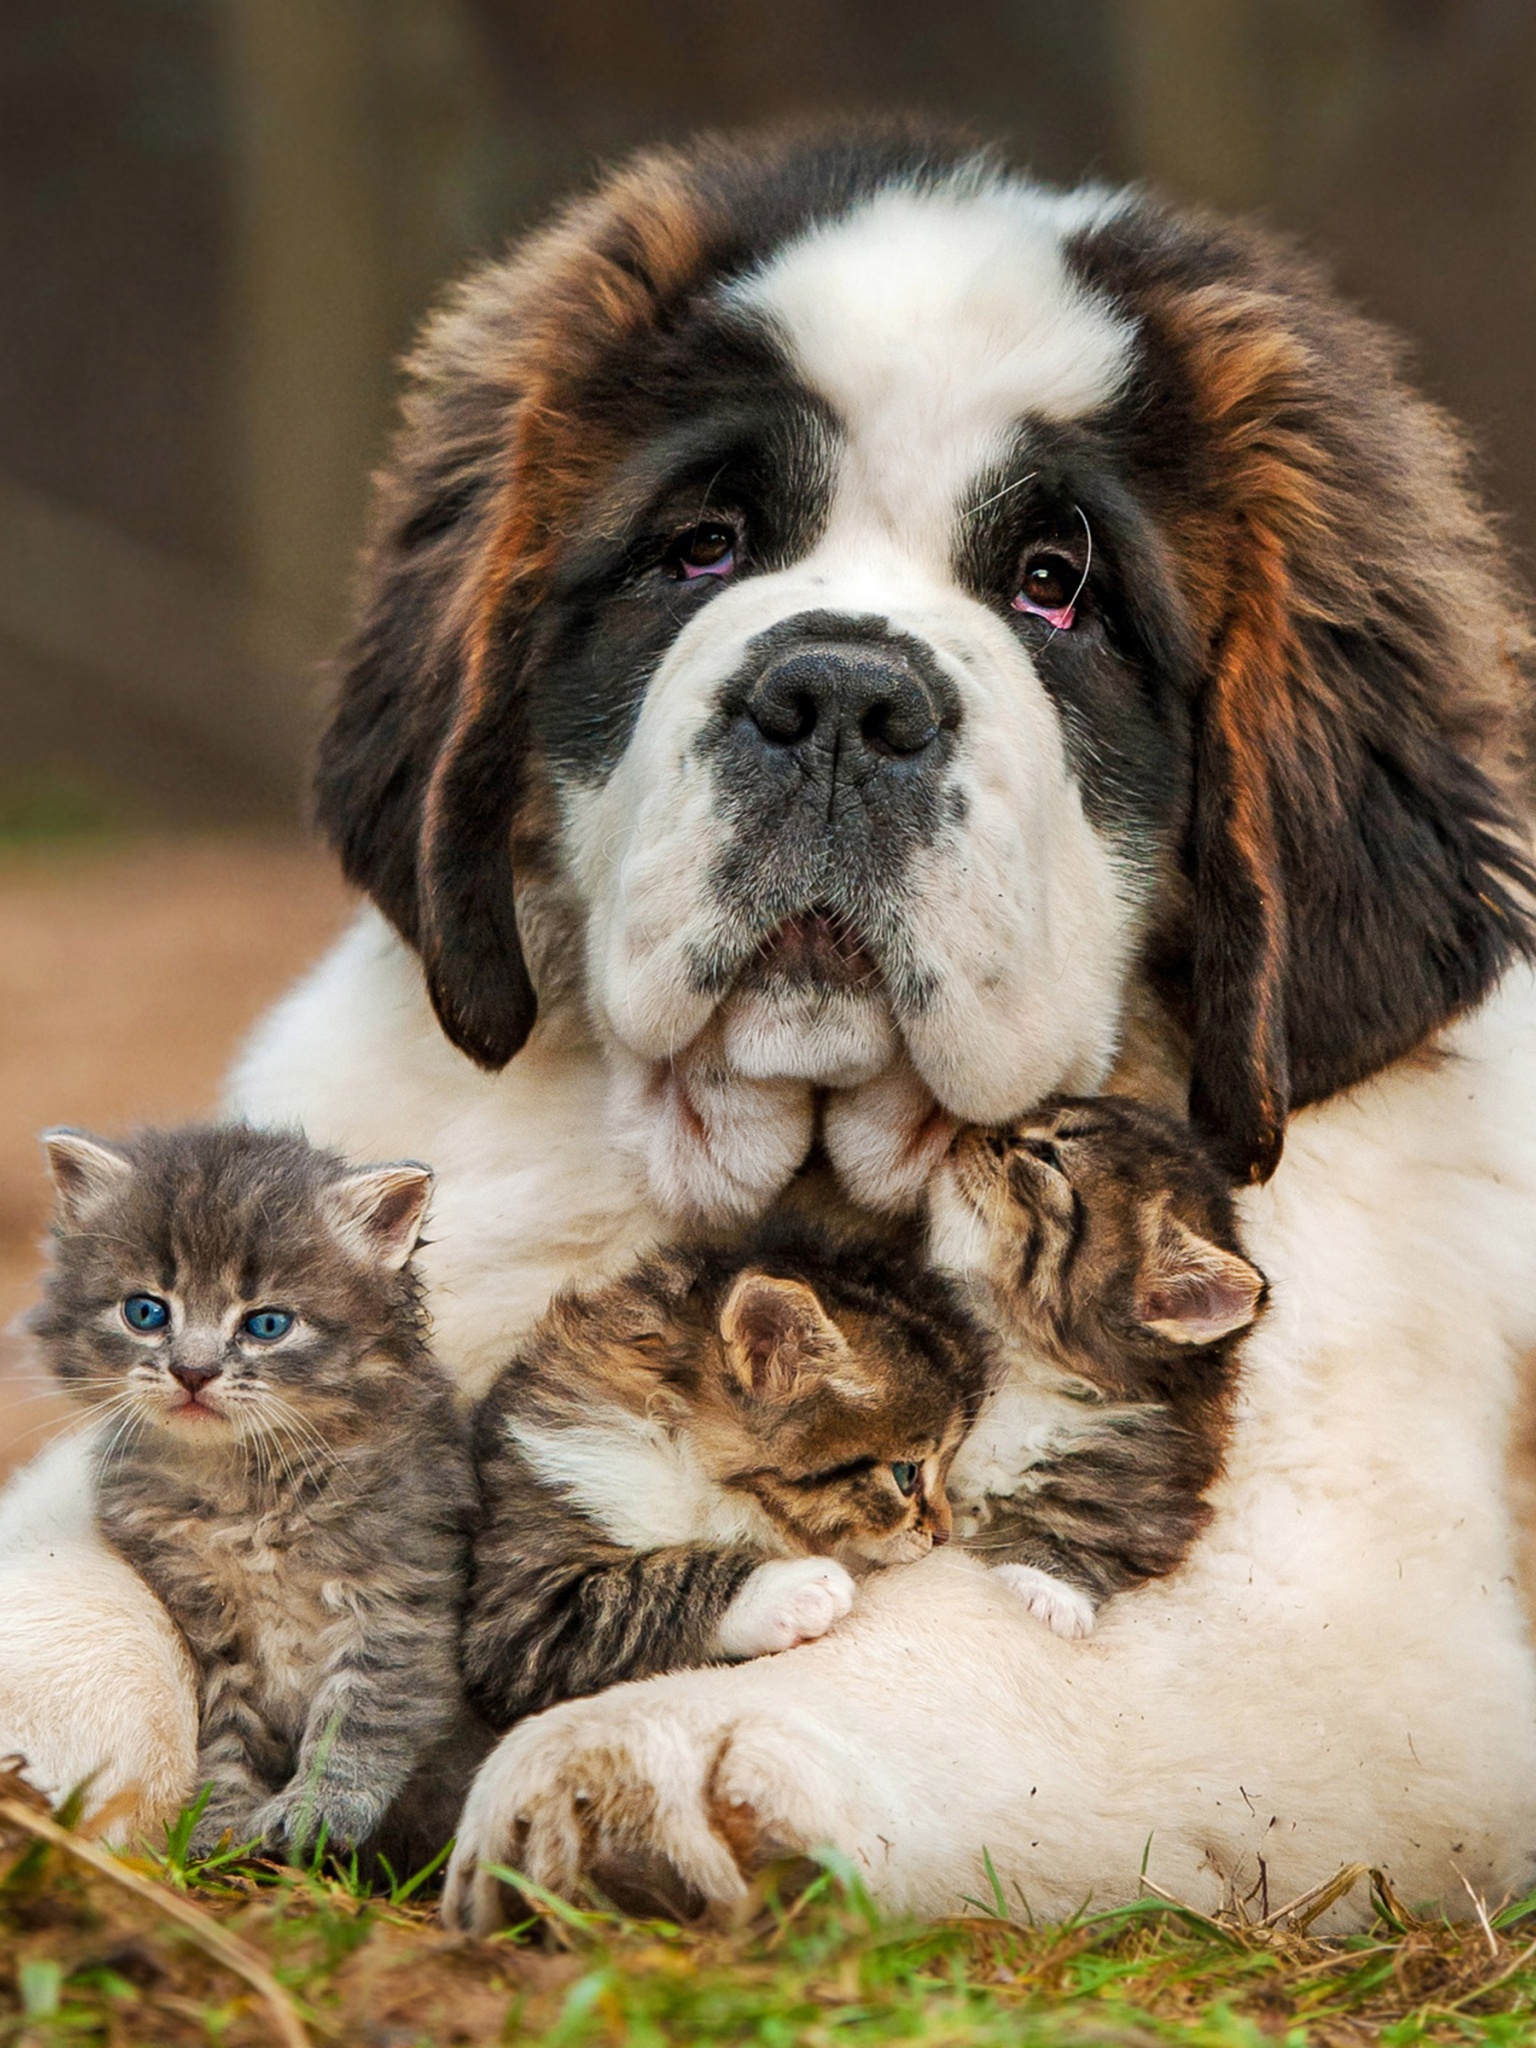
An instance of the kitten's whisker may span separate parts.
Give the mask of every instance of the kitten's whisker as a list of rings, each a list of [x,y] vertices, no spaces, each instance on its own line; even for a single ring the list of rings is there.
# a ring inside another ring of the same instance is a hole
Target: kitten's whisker
[[[292,1450],[275,1417],[263,1414],[259,1419],[261,1440],[274,1462],[274,1472],[279,1471],[284,1485],[291,1493],[301,1491],[301,1480],[307,1478],[307,1473],[296,1468]]]
[[[335,1456],[334,1448],[310,1415],[268,1386],[262,1386],[260,1391],[264,1399],[287,1418],[329,1456]]]
[[[986,1228],[985,1222],[979,1210],[973,1205],[968,1205],[968,1242],[964,1256],[966,1273],[970,1274],[981,1270],[982,1262],[980,1255]]]
[[[257,1416],[257,1432],[253,1441],[260,1465],[262,1484],[266,1491],[275,1494],[285,1484],[292,1487],[291,1465],[280,1442],[264,1419]]]
[[[125,1375],[119,1371],[107,1371],[86,1375],[72,1375],[67,1381],[54,1372],[36,1368],[25,1368],[14,1373],[14,1378],[34,1391],[22,1395],[20,1399],[34,1399],[50,1391],[67,1398],[92,1389],[108,1387],[119,1388],[125,1383]]]
[[[140,1403],[136,1399],[126,1406],[110,1438],[99,1454],[99,1470],[104,1473],[109,1470],[113,1461],[125,1455],[145,1418]]]
[[[140,1398],[138,1390],[121,1386],[117,1391],[104,1399],[94,1402],[85,1410],[80,1419],[82,1424],[101,1423],[121,1409],[137,1403]]]
[[[291,1418],[279,1415],[273,1419],[276,1425],[293,1444],[294,1451],[303,1466],[306,1477],[317,1487],[323,1484],[326,1475],[335,1462],[327,1447],[307,1436],[297,1428]]]
[[[279,1417],[294,1435],[324,1466],[334,1464],[336,1457],[334,1446],[313,1421],[299,1409],[271,1390],[267,1390],[265,1396],[275,1416]]]
[[[270,1418],[271,1426],[283,1436],[285,1442],[291,1441],[293,1453],[297,1458],[306,1483],[317,1492],[323,1488],[330,1462],[328,1447],[323,1447],[311,1437],[307,1437],[296,1427],[296,1420],[283,1403],[279,1405],[279,1411]]]
[[[296,1493],[299,1489],[299,1478],[287,1444],[270,1416],[259,1413],[256,1418],[258,1427],[258,1440],[265,1466],[268,1487],[275,1494],[279,1492]]]
[[[268,1389],[258,1389],[250,1398],[253,1420],[262,1432],[263,1438],[281,1460],[285,1478],[290,1487],[298,1491],[301,1476],[304,1483],[313,1488],[320,1482],[310,1460],[312,1446],[296,1426],[302,1419]]]
[[[242,1472],[248,1489],[265,1490],[267,1483],[266,1470],[259,1443],[255,1441],[238,1414],[232,1414],[231,1423],[241,1456]]]
[[[106,1402],[94,1404],[82,1414],[76,1416],[59,1428],[56,1440],[62,1441],[101,1429],[136,1398],[125,1390]],[[15,1441],[22,1442],[50,1426],[49,1420],[45,1418],[20,1435]]]
[[[5,1405],[5,1413],[14,1414],[24,1408],[51,1399],[68,1401],[68,1397],[62,1389],[52,1389],[23,1395],[13,1401],[8,1401]],[[101,1411],[98,1403],[87,1411],[82,1419],[86,1420]]]
[[[265,1409],[265,1401],[246,1393],[239,1403],[246,1413],[239,1418],[243,1435],[250,1445],[260,1467],[262,1485],[269,1491],[277,1491],[284,1485],[291,1486],[294,1478],[291,1460]]]
[[[325,1491],[328,1477],[328,1461],[301,1437],[284,1438],[290,1442],[305,1485],[316,1498]],[[277,1426],[280,1430],[292,1428],[279,1418]]]
[[[287,1477],[287,1462],[264,1419],[254,1411],[250,1417],[250,1430],[242,1434],[242,1443],[256,1462],[258,1483],[262,1490],[269,1493],[277,1493],[281,1479]]]
[[[256,1442],[263,1469],[265,1486],[274,1493],[285,1487],[292,1489],[293,1475],[291,1462],[282,1443],[267,1418],[258,1415]]]
[[[281,1416],[290,1428],[318,1451],[328,1456],[334,1456],[333,1447],[310,1417],[292,1403],[270,1390],[263,1396],[272,1414]]]

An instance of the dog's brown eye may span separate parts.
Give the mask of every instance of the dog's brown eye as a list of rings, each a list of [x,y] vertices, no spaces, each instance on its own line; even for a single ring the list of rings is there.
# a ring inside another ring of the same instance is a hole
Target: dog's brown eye
[[[1068,558],[1058,553],[1043,550],[1027,557],[1022,574],[1021,587],[1012,600],[1013,609],[1043,618],[1059,631],[1069,628],[1074,623],[1076,603],[1082,580],[1081,574]]]
[[[684,581],[706,576],[727,577],[736,566],[737,535],[734,526],[718,521],[705,521],[689,529],[675,539],[668,553],[667,561],[674,575]]]

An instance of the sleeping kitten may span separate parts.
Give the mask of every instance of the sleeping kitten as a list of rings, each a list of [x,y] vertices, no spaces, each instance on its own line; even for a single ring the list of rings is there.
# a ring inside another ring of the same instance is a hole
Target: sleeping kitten
[[[469,1691],[488,1718],[502,1726],[562,1699],[671,1669],[777,1651],[823,1634],[852,1604],[855,1570],[918,1558],[950,1535],[945,1475],[987,1377],[988,1349],[946,1283],[888,1251],[858,1243],[765,1232],[751,1253],[672,1248],[595,1293],[561,1296],[481,1405],[474,1438],[483,1505],[462,1654]]]
[[[458,1708],[455,1640],[473,1488],[448,1383],[428,1353],[418,1287],[409,1263],[433,1180],[427,1168],[407,1163],[357,1171],[294,1135],[231,1126],[143,1132],[121,1145],[60,1129],[43,1137],[58,1198],[46,1296],[29,1320],[62,1384],[101,1416],[95,1439],[97,1509],[103,1532],[158,1594],[188,1642],[200,1683],[199,1773],[212,1788],[193,1842],[202,1851],[224,1833],[298,1852],[323,1829],[332,1847],[367,1842]]]
[[[1061,1634],[1086,1635],[1103,1598],[1175,1569],[1210,1516],[1204,1496],[1220,1470],[1237,1367],[1237,1343],[1264,1306],[1266,1280],[1243,1254],[1228,1188],[1187,1127],[1129,1098],[1055,1099],[1015,1124],[959,1132],[930,1189],[930,1249],[938,1266],[966,1279],[971,1306],[995,1336],[1005,1370],[955,1462],[949,1481],[969,1547],[994,1563],[1031,1608]]]

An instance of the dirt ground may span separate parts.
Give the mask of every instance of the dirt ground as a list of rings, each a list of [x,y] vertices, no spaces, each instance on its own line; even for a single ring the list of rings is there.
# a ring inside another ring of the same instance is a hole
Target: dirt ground
[[[209,836],[9,854],[0,860],[0,1332],[0,1476],[42,1444],[65,1411],[26,1364],[23,1341],[9,1328],[33,1297],[49,1200],[36,1134],[50,1123],[71,1123],[108,1134],[145,1121],[179,1121],[213,1110],[230,1057],[256,1016],[320,953],[348,916],[351,901],[325,854],[295,841]]]

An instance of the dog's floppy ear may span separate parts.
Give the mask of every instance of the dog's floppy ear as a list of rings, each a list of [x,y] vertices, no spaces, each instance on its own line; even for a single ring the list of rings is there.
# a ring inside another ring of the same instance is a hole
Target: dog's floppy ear
[[[395,462],[380,482],[375,532],[364,566],[362,619],[343,659],[340,693],[317,759],[316,810],[350,880],[368,894],[421,956],[433,1005],[450,1040],[486,1067],[500,1067],[518,1051],[532,1027],[537,1003],[524,961],[513,898],[511,827],[522,789],[525,746],[518,710],[519,606],[509,549],[497,546],[510,522],[520,393],[473,360],[491,357],[498,281],[492,273],[478,283],[484,311],[467,299],[426,341],[417,358]],[[483,330],[473,351],[466,330],[477,314]]]
[[[429,329],[410,363],[402,431],[379,493],[373,540],[364,562],[361,622],[343,660],[339,698],[318,755],[317,814],[351,881],[370,895],[421,957],[431,998],[447,1037],[482,1066],[500,1068],[520,1049],[533,1025],[537,1002],[520,941],[513,891],[512,836],[531,778],[522,682],[532,623],[562,535],[579,528],[583,504],[615,452],[569,397],[616,342],[658,319],[661,306],[683,286],[699,253],[687,179],[666,151],[639,158],[594,198],[579,202],[511,257],[472,276]]]
[[[1208,656],[1195,707],[1195,786],[1190,851],[1193,892],[1193,1117],[1236,1178],[1265,1180],[1278,1164],[1288,1112],[1351,1084],[1407,1052],[1489,989],[1514,955],[1531,952],[1530,873],[1499,779],[1527,639],[1488,527],[1465,485],[1463,449],[1447,422],[1400,383],[1388,344],[1368,324],[1340,308],[1298,265],[1295,271],[1173,296],[1165,320],[1186,365],[1201,454],[1215,484],[1210,510],[1182,536],[1202,564]]]

